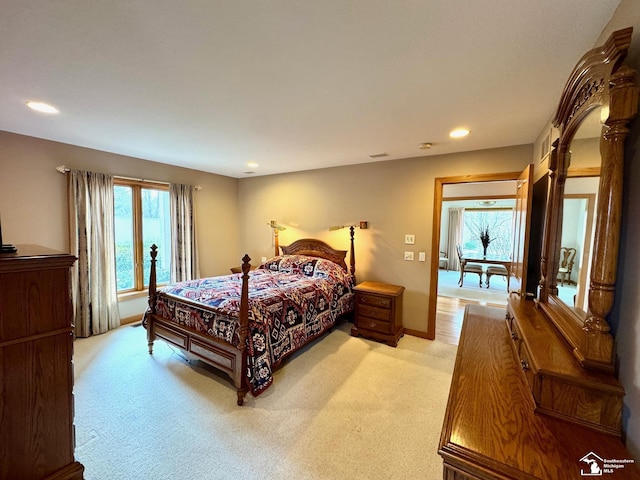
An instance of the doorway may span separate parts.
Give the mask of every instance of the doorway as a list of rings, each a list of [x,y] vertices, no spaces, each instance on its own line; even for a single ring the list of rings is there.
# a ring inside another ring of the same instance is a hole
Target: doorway
[[[502,173],[436,178],[434,189],[434,203],[432,249],[432,258],[440,258],[440,249],[442,232],[444,191],[444,187],[448,185],[482,184],[488,182],[496,182],[517,181],[523,172],[508,172]],[[429,308],[427,334],[427,338],[436,339],[436,313],[439,307],[438,288],[438,281],[440,273],[440,262],[431,262],[430,281]],[[463,309],[467,301],[450,302],[447,298],[446,305],[446,309],[450,311],[457,305],[458,310]],[[456,316],[449,315],[449,321]]]

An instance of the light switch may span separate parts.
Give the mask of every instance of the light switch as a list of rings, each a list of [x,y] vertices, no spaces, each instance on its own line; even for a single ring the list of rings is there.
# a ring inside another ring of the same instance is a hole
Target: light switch
[[[263,257],[265,256],[261,257],[261,262],[264,263],[267,261],[267,257]]]
[[[405,237],[404,243],[407,244],[415,244],[415,235],[411,234],[406,234]]]
[[[411,261],[415,260],[414,259],[414,252],[410,251],[405,251],[404,254],[404,260]]]
[[[424,252],[419,252],[419,255],[418,260],[421,262],[425,262],[426,260],[426,253]]]

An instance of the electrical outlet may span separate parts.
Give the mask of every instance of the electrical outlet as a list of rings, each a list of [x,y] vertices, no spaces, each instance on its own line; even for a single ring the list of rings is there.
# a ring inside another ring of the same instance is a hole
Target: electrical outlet
[[[426,260],[426,253],[424,252],[419,252],[418,260],[421,262],[425,262]]]
[[[415,260],[414,259],[414,252],[410,251],[405,251],[404,254],[404,260],[411,261]]]
[[[264,263],[267,261],[267,257],[263,256],[261,258],[261,262]]]
[[[404,243],[407,244],[415,244],[415,235],[411,234],[406,234],[405,236]]]

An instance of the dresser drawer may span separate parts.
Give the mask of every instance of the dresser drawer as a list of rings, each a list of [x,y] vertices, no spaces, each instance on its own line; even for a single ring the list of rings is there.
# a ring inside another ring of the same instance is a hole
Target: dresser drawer
[[[517,363],[519,368],[523,372],[532,395],[532,398],[536,404],[538,397],[537,379],[536,377],[537,371],[532,361],[532,357],[530,354],[524,341],[520,326],[517,320],[508,311],[506,318],[515,357]]]
[[[511,316],[507,321],[509,328],[510,336],[512,341],[514,345],[514,350],[517,356],[519,356],[521,352],[522,339],[522,335],[518,323]]]
[[[392,332],[391,326],[390,322],[368,317],[359,316],[358,321],[358,326],[363,329],[380,332],[381,333],[387,334]]]
[[[512,313],[509,308],[507,308],[506,313],[505,319],[510,332],[513,330],[514,317]]]
[[[391,308],[391,299],[388,297],[384,297],[357,292],[357,300],[359,305],[367,305],[387,309]]]
[[[517,362],[519,363],[519,367],[523,372],[531,393],[531,398],[534,407],[539,404],[540,396],[540,378],[532,356],[529,351],[526,344],[523,340],[519,340],[519,352],[517,358]],[[515,329],[518,334],[522,338],[519,329]],[[513,324],[517,326],[517,321]]]
[[[364,316],[369,317],[380,320],[389,321],[391,320],[390,315],[390,310],[374,307],[366,305],[358,305],[357,309],[358,316]]]

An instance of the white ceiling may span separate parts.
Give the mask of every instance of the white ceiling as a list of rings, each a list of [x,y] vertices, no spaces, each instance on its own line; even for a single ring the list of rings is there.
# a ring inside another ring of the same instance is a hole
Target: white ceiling
[[[2,0],[0,10],[0,130],[8,131],[240,178],[247,176],[247,161],[259,162],[255,175],[260,175],[369,162],[371,154],[389,153],[385,160],[532,143],[553,114],[566,78],[581,55],[592,47],[620,0],[181,0],[116,0],[100,1]],[[61,110],[58,116],[39,115],[23,107],[30,98],[52,103]],[[451,141],[447,132],[461,125],[472,131],[466,139]],[[419,150],[421,142],[433,142],[431,150]]]

